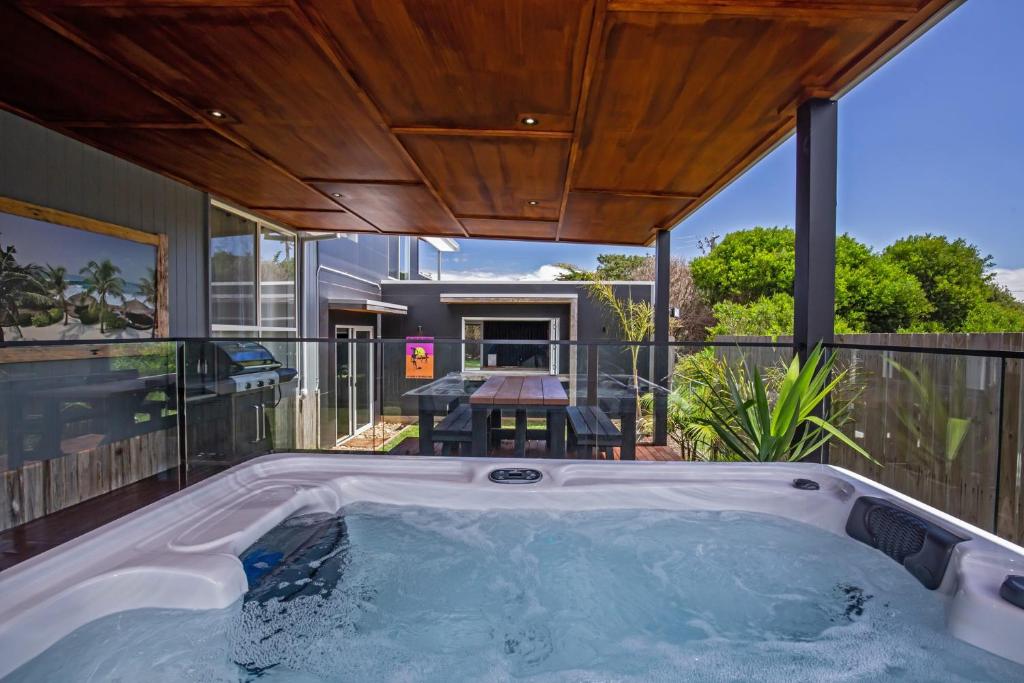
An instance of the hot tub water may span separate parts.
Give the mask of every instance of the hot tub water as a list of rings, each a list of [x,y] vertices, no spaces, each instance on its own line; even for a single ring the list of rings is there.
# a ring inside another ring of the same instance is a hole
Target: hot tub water
[[[315,515],[290,519],[257,541],[242,557],[250,582],[250,593],[227,611],[138,610],[100,619],[76,631],[11,675],[11,680],[284,681],[469,681],[518,679],[571,681],[900,680],[1024,680],[1024,668],[953,639],[944,628],[944,600],[879,552],[847,538],[778,517],[742,512],[598,511],[579,512],[473,511],[358,503],[343,508],[340,516]]]

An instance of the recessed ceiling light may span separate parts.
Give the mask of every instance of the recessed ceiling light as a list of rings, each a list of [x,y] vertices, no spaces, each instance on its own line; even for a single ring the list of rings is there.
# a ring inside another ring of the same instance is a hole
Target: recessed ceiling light
[[[526,203],[531,206],[535,206],[539,205],[539,201],[537,200],[530,200]]]
[[[539,124],[539,120],[534,117],[530,116],[526,116],[521,119],[521,123],[527,126],[535,126]]]
[[[332,192],[332,197],[338,198],[342,197],[341,193],[334,192],[333,194]]]
[[[223,119],[227,118],[227,114],[223,111],[218,109],[211,109],[206,112],[212,117],[218,119]]]

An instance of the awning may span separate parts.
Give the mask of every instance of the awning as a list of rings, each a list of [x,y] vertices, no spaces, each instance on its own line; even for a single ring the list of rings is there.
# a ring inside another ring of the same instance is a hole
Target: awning
[[[358,312],[376,314],[407,315],[408,311],[406,306],[377,300],[363,299],[332,299],[328,301],[328,309],[334,311]]]

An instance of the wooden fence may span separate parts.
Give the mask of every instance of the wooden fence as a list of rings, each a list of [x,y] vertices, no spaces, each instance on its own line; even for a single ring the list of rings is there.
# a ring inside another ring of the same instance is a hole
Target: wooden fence
[[[85,450],[48,459],[26,461],[19,467],[0,472],[0,530],[7,529],[125,486],[178,466],[177,433],[176,426],[145,433]]]
[[[839,365],[850,368],[851,384],[861,392],[853,404],[852,419],[842,428],[881,464],[876,465],[836,441],[830,446],[830,462],[868,477],[1016,543],[1024,543],[1024,483],[1021,476],[1022,454],[1021,431],[1024,403],[1021,360],[927,352],[931,349],[1024,351],[1024,334],[856,334],[837,336],[836,342],[860,345],[911,347],[922,350],[905,352],[852,349],[836,349]],[[753,363],[768,364],[771,349],[744,349],[744,353]],[[767,341],[765,337],[728,338],[741,345],[746,341]]]

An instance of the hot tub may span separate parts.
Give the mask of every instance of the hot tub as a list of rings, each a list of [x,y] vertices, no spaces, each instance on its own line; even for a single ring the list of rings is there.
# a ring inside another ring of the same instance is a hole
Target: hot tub
[[[808,464],[638,463],[279,454],[241,465],[0,574],[0,675],[15,680],[319,680],[496,680],[519,677],[541,680],[778,679],[1021,680],[1024,676],[1024,600],[1009,577],[1024,574],[1022,549],[840,468]]]

